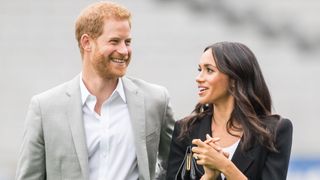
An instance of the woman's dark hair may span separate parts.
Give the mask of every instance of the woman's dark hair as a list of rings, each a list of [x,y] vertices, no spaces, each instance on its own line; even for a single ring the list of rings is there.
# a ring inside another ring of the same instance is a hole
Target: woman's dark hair
[[[233,135],[230,131],[231,128],[238,130],[240,129],[234,125],[236,124],[240,124],[243,131],[242,144],[242,149],[248,149],[255,139],[270,150],[277,151],[275,146],[273,129],[269,125],[271,124],[268,122],[274,120],[276,116],[271,116],[271,97],[267,86],[256,58],[255,56],[249,48],[243,44],[235,42],[220,42],[206,47],[204,51],[211,49],[217,68],[223,73],[227,75],[234,84],[234,88],[230,86],[228,90],[235,100],[234,108],[231,114],[231,116],[227,124],[227,130],[229,134]],[[185,118],[181,122],[181,131],[179,136],[180,140],[187,136],[190,130],[193,126],[195,122],[201,120],[203,116],[212,115],[214,110],[212,104],[197,104],[191,115]]]

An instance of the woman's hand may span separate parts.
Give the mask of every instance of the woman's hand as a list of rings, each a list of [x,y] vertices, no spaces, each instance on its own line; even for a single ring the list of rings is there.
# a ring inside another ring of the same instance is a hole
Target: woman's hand
[[[204,180],[215,179],[220,175],[220,171],[216,169],[212,169],[208,167],[205,165],[203,165],[203,166],[205,173],[202,177],[201,180]],[[222,151],[222,149],[219,144],[220,138],[213,138],[207,134],[207,140],[203,142],[214,148],[219,152],[223,154],[228,158],[228,154]],[[198,160],[198,154],[195,153],[194,155]]]
[[[209,138],[204,142],[199,139],[195,139],[191,142],[198,147],[193,147],[192,150],[196,159],[198,159],[197,164],[205,166],[210,169],[215,170],[221,171],[228,163],[228,154],[223,152],[221,147],[219,146],[218,141],[221,139],[217,138]]]
[[[211,169],[206,166],[203,166],[205,173],[203,177],[203,180],[210,180],[215,179],[220,175],[220,171],[215,169]],[[206,138],[207,138],[204,142],[209,145],[213,147],[213,148],[219,146],[217,147],[219,148],[215,150],[220,151],[221,151],[220,145],[219,140],[220,142],[220,138],[217,137],[213,138],[209,135],[207,133]],[[217,146],[213,146],[216,145],[217,145]]]
[[[218,140],[209,136],[207,136],[207,140],[203,142],[199,139],[195,139],[191,142],[198,147],[193,147],[192,150],[194,154],[195,157],[197,157],[197,164],[204,166],[205,174],[201,179],[206,180],[211,179],[215,179],[221,172],[225,175],[227,179],[234,180],[247,180],[246,176],[233,164],[231,160],[228,159],[229,154],[222,151],[222,149],[219,145]]]
[[[207,138],[204,142],[214,148],[219,152],[223,154],[226,158],[229,158],[229,153],[222,150],[222,149],[219,142],[220,138],[217,137],[213,138],[208,134],[206,134],[206,138]]]
[[[213,169],[211,169],[205,166],[203,166],[205,173],[201,178],[200,180],[214,180],[220,175],[220,171]]]

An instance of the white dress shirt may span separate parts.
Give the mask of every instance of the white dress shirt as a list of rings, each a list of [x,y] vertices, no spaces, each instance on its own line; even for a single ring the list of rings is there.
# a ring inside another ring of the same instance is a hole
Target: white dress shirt
[[[96,97],[91,94],[90,93],[83,82],[81,74],[80,83],[80,87],[82,98],[84,124],[86,135],[86,141],[88,150],[89,164],[89,180],[137,180],[139,176],[136,153],[135,148],[132,127],[129,114],[122,82],[121,78],[119,78],[117,86],[110,97],[102,104],[100,115],[95,112],[94,109],[96,102]]]

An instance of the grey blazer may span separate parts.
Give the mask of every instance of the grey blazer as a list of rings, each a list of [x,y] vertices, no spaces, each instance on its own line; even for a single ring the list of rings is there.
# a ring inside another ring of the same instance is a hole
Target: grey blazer
[[[72,80],[59,86],[33,97],[31,101],[27,115],[22,145],[18,161],[16,176],[16,180],[42,180],[46,179],[51,180],[70,179],[79,180],[84,180],[88,179],[88,155],[85,137],[85,133],[83,121],[79,80],[79,75]],[[124,77],[122,79],[127,100],[129,112],[133,127],[134,136],[139,173],[139,179],[144,180],[156,179],[160,174],[165,172],[166,164],[174,122],[172,110],[170,106],[168,94],[165,88],[136,79]]]

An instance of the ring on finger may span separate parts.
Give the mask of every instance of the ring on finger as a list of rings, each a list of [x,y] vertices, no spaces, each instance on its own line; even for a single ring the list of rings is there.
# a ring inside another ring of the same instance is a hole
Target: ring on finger
[[[194,154],[194,158],[197,160],[199,160],[199,158],[197,154]]]

